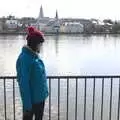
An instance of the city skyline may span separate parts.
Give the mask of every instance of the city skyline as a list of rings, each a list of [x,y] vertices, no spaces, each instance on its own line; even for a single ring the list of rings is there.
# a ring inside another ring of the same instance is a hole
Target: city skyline
[[[0,17],[11,15],[13,15],[17,17],[33,17],[37,18],[38,17],[41,5],[42,5],[44,12],[44,16],[54,18],[56,10],[57,10],[60,18],[84,18],[88,19],[92,18],[101,19],[107,19],[120,20],[119,7],[119,0],[86,0],[82,1],[78,0],[70,0],[72,1],[66,0],[57,1],[55,0],[40,0],[42,1],[37,0],[31,1],[33,0],[22,0],[18,1],[14,0],[9,0],[11,1],[3,0],[5,1],[1,1],[0,8]]]

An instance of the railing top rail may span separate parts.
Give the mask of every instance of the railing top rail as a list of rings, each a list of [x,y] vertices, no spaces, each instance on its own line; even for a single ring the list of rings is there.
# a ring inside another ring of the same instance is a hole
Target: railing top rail
[[[48,78],[55,79],[55,78],[59,78],[63,79],[66,78],[64,79],[71,78],[82,78],[80,79],[85,78],[120,78],[120,75],[112,75],[114,76],[110,75],[99,75],[101,76],[97,75],[88,75],[84,76],[86,75],[83,75],[79,76],[48,76]]]
[[[16,79],[18,77],[14,76],[0,76],[0,79]]]
[[[120,78],[120,75],[80,75],[82,76],[78,75],[79,76],[75,75],[77,76],[71,76],[67,75],[69,76],[47,76],[47,78],[52,79],[61,79],[74,78],[82,78],[80,79],[85,78]],[[0,76],[0,79],[15,79],[18,77],[14,76]]]

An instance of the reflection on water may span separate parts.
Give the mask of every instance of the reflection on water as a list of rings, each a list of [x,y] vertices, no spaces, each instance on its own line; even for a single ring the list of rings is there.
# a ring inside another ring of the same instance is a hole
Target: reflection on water
[[[47,75],[109,75],[107,74],[113,75],[120,74],[120,57],[119,53],[120,49],[120,35],[99,35],[95,36],[89,35],[58,35],[56,36],[46,36],[46,40],[41,49],[41,58],[44,60],[47,72]],[[0,76],[9,75],[16,75],[15,64],[17,58],[20,52],[23,45],[26,44],[25,36],[11,36],[0,36]],[[87,119],[91,119],[92,112],[92,108],[93,80],[88,80],[87,87],[87,111],[86,115]],[[79,93],[78,110],[78,119],[83,120],[84,94],[84,80],[80,80],[78,89]],[[69,110],[70,108],[69,115],[69,120],[74,120],[75,100],[75,81],[71,79],[70,86],[70,93]],[[96,80],[96,92],[95,115],[95,119],[100,120],[101,98],[101,80]],[[57,111],[58,107],[57,102],[57,80],[52,80],[52,116],[53,120],[57,120]],[[61,105],[60,107],[61,111],[61,120],[66,118],[65,110],[66,112],[66,95],[67,91],[66,86],[66,80],[62,80],[61,83],[61,101],[60,99]],[[105,83],[104,114],[104,120],[108,120],[109,116],[108,117],[109,111],[109,105],[110,85],[110,81],[106,79]],[[116,120],[117,110],[118,87],[118,80],[114,80],[113,87],[113,111],[112,120]],[[10,111],[13,106],[11,106],[12,98],[12,84],[8,80],[7,87],[7,92],[9,101],[8,102],[8,113],[10,117]],[[21,117],[21,101],[20,101],[18,88],[16,86],[16,113],[19,119]],[[0,81],[0,98],[4,97],[3,96],[3,89],[2,85],[4,83]],[[48,100],[46,102],[45,117],[47,120],[48,116]],[[3,111],[3,101],[4,100],[0,99],[0,111]],[[1,112],[2,117],[4,113]],[[12,117],[9,118],[12,120]]]

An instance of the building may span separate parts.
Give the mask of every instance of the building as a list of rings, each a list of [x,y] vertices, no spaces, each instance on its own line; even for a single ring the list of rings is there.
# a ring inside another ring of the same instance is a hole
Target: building
[[[83,33],[84,31],[84,27],[81,23],[73,22],[68,22],[64,24],[60,27],[60,32],[65,33]]]
[[[37,20],[35,18],[31,17],[25,17],[21,18],[21,20],[19,22],[21,26],[22,24],[23,29],[24,28],[33,24],[36,24]]]
[[[56,9],[56,13],[55,18],[49,20],[49,21],[44,27],[44,32],[49,33],[59,33],[60,31],[60,21],[58,17],[58,13]]]
[[[73,27],[72,25],[72,30],[73,28],[75,30],[73,26],[74,26],[74,22],[75,24],[77,24],[75,23],[80,24],[79,27],[77,27],[77,30],[80,26],[82,32],[82,29],[84,29],[84,33],[88,33],[90,26],[92,26],[92,24],[91,20],[87,19],[82,19],[68,18],[63,18],[65,19],[61,19],[62,23],[62,25],[64,25],[68,27],[68,30],[70,28],[68,26],[70,25],[71,26],[70,24],[72,23]],[[65,23],[71,23],[69,24],[65,25],[67,24]],[[75,25],[76,26],[78,25]],[[79,30],[78,29],[78,31],[79,31]]]
[[[6,23],[5,23],[7,27],[7,30],[10,31],[16,31],[18,26],[18,20],[14,19],[9,19],[11,20],[6,20]]]
[[[1,19],[0,21],[0,31],[1,33],[3,29],[2,25],[3,27]]]

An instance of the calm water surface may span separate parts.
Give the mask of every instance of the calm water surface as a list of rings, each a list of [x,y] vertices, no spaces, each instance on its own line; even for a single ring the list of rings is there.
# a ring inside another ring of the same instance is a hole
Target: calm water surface
[[[85,75],[83,74],[92,75],[115,74],[119,74],[120,72],[120,35],[108,36],[96,36],[70,35],[64,36],[66,35],[62,36],[46,36],[46,40],[41,51],[41,56],[45,63],[48,76],[49,75]],[[19,53],[21,52],[21,49],[24,44],[26,44],[25,36],[0,36],[0,69],[0,74],[1,76],[8,75],[16,75],[15,64],[17,58]]]

